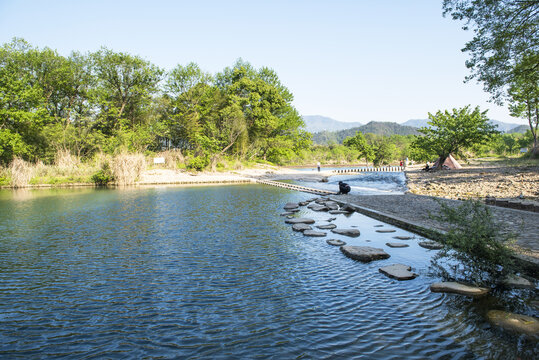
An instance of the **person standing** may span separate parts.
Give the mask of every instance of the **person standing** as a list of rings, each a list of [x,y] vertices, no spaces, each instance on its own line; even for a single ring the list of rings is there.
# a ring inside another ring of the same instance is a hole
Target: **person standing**
[[[317,167],[319,173],[321,169],[321,163],[319,162],[317,162]]]

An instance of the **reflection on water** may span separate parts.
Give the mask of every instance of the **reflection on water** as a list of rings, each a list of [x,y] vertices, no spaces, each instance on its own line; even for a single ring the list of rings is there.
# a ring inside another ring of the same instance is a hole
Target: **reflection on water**
[[[392,255],[390,259],[367,264],[358,263],[343,256],[337,248],[326,244],[325,239],[309,238],[292,231],[279,215],[285,202],[307,199],[309,195],[256,185],[219,187],[126,189],[122,190],[44,190],[26,193],[24,202],[13,192],[0,192],[0,353],[3,358],[69,357],[124,358],[162,357],[169,358],[322,358],[415,359],[533,358],[537,353],[537,344],[491,329],[481,316],[485,301],[501,306],[498,300],[474,301],[457,296],[434,294],[428,290],[430,252],[417,246],[416,239],[408,241],[410,248],[389,250],[385,245],[394,235],[410,235],[401,229],[392,234],[375,233],[378,221],[356,214],[338,217],[334,222],[340,227],[358,226],[363,234],[355,240],[336,235],[350,244],[382,247]],[[420,276],[413,281],[401,282],[389,279],[378,272],[380,266],[401,262],[411,265]],[[311,216],[319,223],[327,223],[328,214],[303,211],[301,215]],[[519,292],[512,297],[518,305],[525,298],[533,298],[533,293]]]

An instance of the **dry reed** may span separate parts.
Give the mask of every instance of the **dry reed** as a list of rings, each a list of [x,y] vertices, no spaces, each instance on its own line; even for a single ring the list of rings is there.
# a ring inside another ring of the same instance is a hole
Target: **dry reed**
[[[177,168],[179,163],[185,163],[185,158],[179,149],[175,149],[177,150],[167,150],[156,154],[156,157],[162,157],[166,160],[164,165],[166,168],[175,169]]]
[[[69,172],[74,172],[76,168],[81,164],[80,159],[76,156],[72,155],[67,149],[61,149],[56,152],[55,158],[55,165],[61,170]]]
[[[134,154],[120,153],[113,158],[111,162],[111,170],[114,177],[118,185],[123,186],[133,184],[145,169],[146,163],[145,158],[143,154]]]
[[[16,157],[9,166],[9,170],[11,174],[11,185],[16,188],[23,187],[27,186],[31,179],[34,171],[33,166],[29,163],[20,158]]]

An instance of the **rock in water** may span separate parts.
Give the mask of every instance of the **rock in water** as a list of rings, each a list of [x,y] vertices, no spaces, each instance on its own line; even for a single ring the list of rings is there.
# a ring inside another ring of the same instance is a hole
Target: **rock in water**
[[[433,241],[422,241],[418,243],[418,245],[424,248],[432,250],[438,250],[443,248],[443,245],[437,242]]]
[[[410,236],[409,236],[394,236],[393,238],[401,240],[409,240],[414,238]]]
[[[418,275],[410,271],[411,267],[406,265],[400,264],[391,265],[379,268],[379,272],[380,272],[389,277],[399,280],[409,280],[414,279]]]
[[[455,282],[438,282],[440,283],[435,283],[430,286],[430,291],[434,292],[453,293],[468,296],[475,297],[479,297],[485,295],[491,290],[487,288],[469,286],[467,285]]]
[[[392,229],[378,229],[380,230],[376,230],[376,232],[381,233],[389,233],[396,232],[396,230]]]
[[[305,201],[303,202],[299,202],[298,205],[301,206],[305,206],[309,204],[309,202]]]
[[[330,210],[338,210],[339,208],[339,206],[336,202],[332,201],[327,201],[325,204],[326,207]]]
[[[325,232],[320,232],[312,230],[306,230],[302,233],[306,236],[317,237],[323,237],[327,235]]]
[[[304,223],[297,223],[299,224],[294,224],[292,225],[292,229],[295,231],[299,231],[301,232],[307,230],[312,230],[312,227]]]
[[[337,246],[341,246],[346,245],[346,242],[345,242],[341,240],[335,239],[328,239],[326,242],[330,245]]]
[[[285,220],[285,223],[292,224],[297,224],[299,223],[312,224],[316,222],[312,219],[308,218],[291,218],[293,219],[289,219]]]
[[[343,253],[348,257],[352,259],[357,260],[364,262],[369,262],[375,260],[386,259],[391,256],[382,249],[365,246],[355,246],[345,245],[340,248]]]
[[[350,214],[350,212],[341,210],[330,210],[329,213],[333,215],[342,214]]]
[[[494,325],[510,331],[518,333],[527,335],[535,338],[539,338],[539,320],[533,317],[507,312],[499,310],[492,310],[487,312],[487,317],[488,321]]]
[[[332,229],[331,231],[334,233],[351,237],[356,237],[360,236],[360,231],[357,229]]]
[[[291,212],[284,212],[279,215],[281,216],[285,216],[292,215],[295,213]]]
[[[311,204],[307,207],[314,211],[326,211],[329,209],[326,206],[322,205],[315,204]]]
[[[400,248],[409,247],[409,245],[408,244],[398,243],[391,243],[389,242],[385,244],[388,246],[394,248]]]
[[[534,289],[536,285],[535,283],[530,281],[525,278],[515,275],[509,275],[500,281],[502,285],[507,287],[514,288],[527,288]]]
[[[337,227],[335,224],[328,224],[324,225],[320,225],[316,226],[317,228],[322,229],[333,229]]]
[[[285,211],[286,210],[294,209],[299,207],[299,204],[297,203],[290,203],[292,202],[288,203],[284,206]]]

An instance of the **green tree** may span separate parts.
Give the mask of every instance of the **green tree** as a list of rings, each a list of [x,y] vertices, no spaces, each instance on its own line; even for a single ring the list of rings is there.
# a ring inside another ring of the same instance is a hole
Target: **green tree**
[[[497,132],[494,126],[490,124],[486,115],[486,111],[481,112],[478,106],[472,111],[470,111],[470,105],[460,109],[453,109],[452,112],[446,111],[438,111],[435,115],[428,113],[430,127],[425,127],[417,130],[424,135],[417,137],[413,144],[414,147],[427,153],[435,153],[440,157],[439,166],[443,164],[448,156],[451,154],[459,155],[464,150],[474,145],[488,142]]]
[[[368,142],[363,133],[358,131],[355,136],[346,138],[343,143],[346,147],[353,148],[359,152],[358,159],[364,158],[367,166],[368,166],[369,161],[373,161],[375,157],[374,150],[372,146]]]

